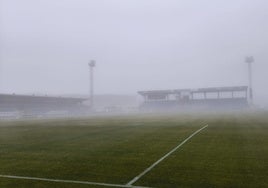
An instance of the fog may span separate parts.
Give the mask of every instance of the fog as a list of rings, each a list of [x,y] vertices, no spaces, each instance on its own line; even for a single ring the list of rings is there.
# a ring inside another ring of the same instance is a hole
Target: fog
[[[141,0],[0,0],[0,93],[37,94],[59,95],[68,94],[88,94],[89,76],[88,62],[92,59],[96,60],[95,77],[95,94],[112,94],[137,95],[138,90],[194,88],[248,85],[247,67],[244,61],[246,56],[254,56],[253,75],[254,98],[258,105],[268,105],[268,85],[267,81],[268,59],[268,0],[262,0]]]

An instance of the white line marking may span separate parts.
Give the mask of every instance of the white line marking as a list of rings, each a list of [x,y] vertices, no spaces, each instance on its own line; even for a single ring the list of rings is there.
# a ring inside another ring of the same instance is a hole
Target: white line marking
[[[4,175],[0,175],[0,178],[18,179],[27,180],[44,181],[49,182],[66,183],[78,184],[95,185],[99,186],[114,187],[131,188],[150,188],[148,187],[137,186],[127,185],[114,184],[104,183],[91,182],[85,181],[77,181],[69,180],[51,179],[46,178],[28,177],[20,176]]]
[[[205,125],[205,126],[196,131],[187,138],[172,150],[157,161],[150,166],[150,167],[145,170],[140,174],[134,178],[129,182],[125,185],[130,186],[132,185],[137,181],[143,176],[151,170],[162,161],[174,152],[189,140],[198,133],[204,129],[208,127],[208,125]]]

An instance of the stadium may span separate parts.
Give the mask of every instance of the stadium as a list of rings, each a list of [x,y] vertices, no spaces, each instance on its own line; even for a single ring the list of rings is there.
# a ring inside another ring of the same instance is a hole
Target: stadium
[[[207,1],[187,0],[103,0],[37,0],[0,0],[0,188],[268,188],[268,91],[267,87],[268,53],[268,0]]]
[[[192,110],[200,109],[204,110],[213,109],[224,109],[228,110],[233,109],[244,109],[248,107],[248,86],[237,86],[235,87],[217,87],[211,88],[189,89],[168,90],[148,91],[142,91],[138,92],[144,99],[142,106],[141,104],[141,109],[146,110],[181,110],[189,109]]]
[[[82,103],[88,99],[76,98],[57,97],[47,96],[21,95],[11,94],[13,95],[5,94],[0,94],[0,118],[4,119],[15,118],[25,118],[44,117],[71,116],[82,115],[86,113],[89,108]]]

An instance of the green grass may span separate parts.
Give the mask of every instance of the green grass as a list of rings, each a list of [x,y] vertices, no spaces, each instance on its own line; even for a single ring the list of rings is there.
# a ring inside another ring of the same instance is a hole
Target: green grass
[[[0,122],[0,174],[7,175],[28,176],[45,178],[125,184],[143,171],[153,163],[176,146],[194,132],[206,124],[210,126],[195,136],[184,145],[135,183],[135,185],[164,188],[175,187],[268,187],[268,114],[256,114],[205,116],[193,116],[189,115],[179,116],[172,115],[160,116],[104,117],[87,119],[32,121]],[[96,186],[23,180],[0,178],[0,187],[19,187],[23,188],[34,187],[58,188],[81,187],[101,187]]]

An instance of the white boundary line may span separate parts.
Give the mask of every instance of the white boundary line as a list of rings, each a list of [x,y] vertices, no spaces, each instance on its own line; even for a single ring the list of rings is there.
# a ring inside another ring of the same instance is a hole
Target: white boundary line
[[[177,146],[161,158],[157,161],[154,163],[140,174],[134,178],[129,182],[125,185],[127,186],[131,186],[143,176],[150,171],[157,165],[166,158],[173,153],[189,140],[194,136],[204,129],[208,127],[208,125],[205,125],[205,126],[196,131],[187,138]]]
[[[28,177],[20,176],[4,175],[0,175],[0,178],[18,179],[26,180],[43,181],[48,182],[65,183],[79,184],[92,185],[102,186],[111,187],[131,188],[150,188],[148,187],[137,186],[127,185],[114,184],[104,183],[91,182],[85,181],[77,181],[69,180],[51,179],[46,178]]]

